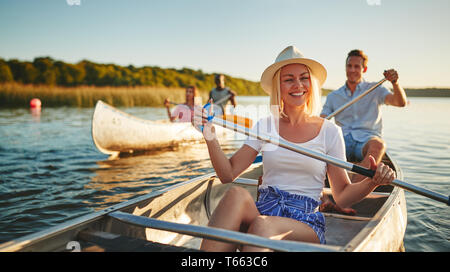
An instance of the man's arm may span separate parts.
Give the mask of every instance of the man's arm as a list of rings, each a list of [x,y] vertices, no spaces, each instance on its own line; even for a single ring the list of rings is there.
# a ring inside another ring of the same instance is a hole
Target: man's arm
[[[233,106],[234,107],[236,107],[236,102],[235,100],[236,92],[232,91],[234,90],[229,90],[229,94],[231,95],[229,99],[231,103]]]
[[[405,107],[407,103],[406,96],[406,94],[404,90],[400,85],[398,82],[398,72],[393,69],[384,72],[385,78],[391,82],[393,87],[393,93],[386,95],[385,100],[385,104],[400,107]]]

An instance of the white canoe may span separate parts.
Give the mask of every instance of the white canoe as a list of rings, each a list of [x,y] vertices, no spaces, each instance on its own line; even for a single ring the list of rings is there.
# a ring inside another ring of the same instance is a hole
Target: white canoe
[[[406,203],[403,189],[391,186],[381,186],[362,201],[352,206],[357,212],[356,217],[334,213],[325,213],[327,230],[325,234],[328,245],[323,245],[292,241],[279,241],[248,234],[207,227],[208,220],[225,192],[232,186],[239,186],[248,190],[256,199],[258,178],[262,173],[262,165],[255,163],[233,183],[223,184],[219,181],[214,172],[123,202],[107,208],[66,222],[42,231],[0,244],[0,251],[63,251],[67,250],[86,251],[198,251],[202,238],[212,239],[240,244],[254,245],[278,251],[393,251],[404,250],[403,242],[407,221]],[[383,161],[395,170],[398,178],[402,180],[402,172],[396,163],[387,155]],[[330,195],[332,189],[326,188],[323,193]]]
[[[131,153],[137,151],[143,151],[161,149],[167,148],[186,143],[203,140],[202,134],[193,127],[191,123],[173,122],[167,120],[153,121],[141,119],[119,110],[99,100],[96,105],[92,119],[92,138],[95,145],[101,152],[111,155],[117,155],[120,153]],[[224,129],[216,127],[216,132],[218,136],[230,135]]]

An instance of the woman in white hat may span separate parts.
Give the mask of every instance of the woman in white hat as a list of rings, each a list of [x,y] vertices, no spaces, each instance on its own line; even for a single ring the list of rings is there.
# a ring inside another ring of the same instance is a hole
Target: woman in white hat
[[[204,110],[194,117],[194,124],[204,124],[204,134],[213,166],[222,184],[231,182],[250,166],[259,152],[263,154],[263,182],[259,188],[260,195],[256,204],[248,192],[244,189],[234,186],[225,194],[210,219],[209,226],[250,233],[273,239],[293,240],[317,243],[325,243],[325,219],[318,209],[326,175],[328,175],[335,201],[342,207],[347,207],[361,200],[378,186],[382,184],[389,184],[395,177],[395,173],[381,162],[378,166],[373,159],[371,169],[377,169],[374,178],[366,178],[363,182],[352,184],[345,170],[323,162],[256,139],[247,139],[242,147],[229,159],[225,156],[214,134],[214,127],[205,120],[206,114]],[[340,128],[330,121],[318,117],[321,93],[320,89],[326,78],[326,70],[319,62],[303,57],[301,51],[290,45],[280,53],[275,62],[264,71],[261,78],[261,86],[270,96],[272,116],[259,120],[255,127],[259,131],[298,144],[306,148],[321,152],[345,161],[345,146]],[[204,240],[200,249],[208,251],[236,251],[237,245],[210,240]],[[257,251],[265,249],[255,247],[245,246],[242,251]]]

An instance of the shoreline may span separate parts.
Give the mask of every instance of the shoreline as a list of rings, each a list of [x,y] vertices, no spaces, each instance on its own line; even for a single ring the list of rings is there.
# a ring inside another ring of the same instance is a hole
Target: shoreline
[[[68,87],[24,84],[12,83],[0,85],[0,107],[11,108],[29,107],[30,100],[34,98],[39,98],[42,102],[42,107],[60,107],[64,106],[84,108],[89,107],[94,107],[99,99],[109,104],[120,107],[148,106],[152,107],[163,106],[164,100],[167,98],[175,102],[184,103],[185,99],[185,88],[171,88],[143,86],[133,87],[106,87],[88,86]],[[209,94],[199,89],[199,95],[206,100]]]
[[[0,84],[0,107],[7,108],[14,108],[29,107],[30,100],[37,97],[41,100],[44,107],[61,107],[63,106],[83,108],[88,107],[94,107],[97,101],[101,100],[109,104],[120,107],[148,106],[151,107],[163,107],[164,98],[167,98],[174,102],[183,103],[185,99],[185,92],[184,88],[175,88],[144,86],[126,87],[117,87],[107,86],[103,87],[93,86],[86,86],[70,87],[39,85],[11,83]],[[413,89],[405,88],[407,97],[450,97],[450,89],[427,88],[425,89]],[[203,101],[207,101],[209,91],[205,90],[198,90]],[[332,91],[328,89],[322,89],[322,97],[327,95]],[[252,96],[247,94],[238,94],[239,95]]]

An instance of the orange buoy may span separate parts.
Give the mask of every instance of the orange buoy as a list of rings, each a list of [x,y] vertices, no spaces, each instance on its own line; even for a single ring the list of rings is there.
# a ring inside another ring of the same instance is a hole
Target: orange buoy
[[[32,98],[34,99],[31,99],[30,103],[30,107],[33,108],[41,108],[42,103],[41,103],[40,99],[36,98]]]

